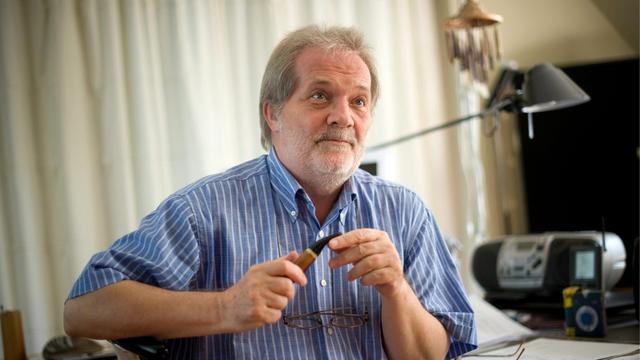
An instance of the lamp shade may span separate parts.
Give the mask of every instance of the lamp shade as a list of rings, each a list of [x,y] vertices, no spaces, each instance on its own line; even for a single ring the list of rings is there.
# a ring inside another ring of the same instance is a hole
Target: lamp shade
[[[543,63],[533,67],[526,73],[524,91],[524,103],[522,108],[522,112],[527,113],[534,113],[560,109],[580,104],[589,101],[590,97],[562,71],[549,63]]]
[[[533,139],[533,113],[555,110],[573,106],[589,101],[590,97],[561,70],[549,63],[542,63],[531,68],[526,74],[514,68],[508,67],[503,70],[488,102],[485,110],[456,119],[431,127],[388,141],[368,147],[369,151],[378,150],[436,131],[450,127],[477,118],[483,118],[490,114],[494,115],[499,111],[506,110],[528,113],[528,124],[529,138]],[[492,130],[488,135],[493,134]]]

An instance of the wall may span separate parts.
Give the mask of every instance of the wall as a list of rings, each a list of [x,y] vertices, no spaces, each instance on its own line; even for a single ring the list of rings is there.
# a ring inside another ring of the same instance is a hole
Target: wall
[[[638,51],[628,44],[605,13],[594,2],[587,0],[538,0],[534,1],[508,0],[480,0],[481,5],[484,9],[503,16],[505,22],[499,27],[505,58],[516,60],[521,67],[527,67],[546,61],[559,65],[595,62],[638,56]],[[629,7],[629,11],[636,11],[636,32],[637,30],[637,7],[632,4],[638,0],[612,0],[600,6]]]

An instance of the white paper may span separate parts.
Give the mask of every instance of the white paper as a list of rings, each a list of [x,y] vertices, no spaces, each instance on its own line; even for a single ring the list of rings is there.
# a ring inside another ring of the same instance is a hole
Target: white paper
[[[586,360],[605,359],[612,356],[626,354],[639,349],[640,345],[629,344],[567,340],[540,338],[523,344],[524,350],[518,360],[546,360],[550,359],[559,360]],[[500,359],[505,360],[504,356],[491,357],[491,355],[502,355],[515,353],[518,346],[514,345],[484,353],[482,353],[482,357],[464,356],[464,360],[469,359],[496,360]],[[621,357],[615,357],[616,360],[640,359],[640,354],[636,353]],[[511,359],[517,358],[517,356],[512,356]]]
[[[478,342],[480,347],[486,347],[496,343],[507,342],[512,340],[516,341],[520,339],[526,339],[535,336],[535,332],[515,321],[510,318],[501,311],[477,295],[471,295],[470,298],[471,305],[474,310],[477,329]]]

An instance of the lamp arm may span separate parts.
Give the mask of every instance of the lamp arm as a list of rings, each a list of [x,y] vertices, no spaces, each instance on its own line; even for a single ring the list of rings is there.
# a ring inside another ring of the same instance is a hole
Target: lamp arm
[[[407,141],[420,136],[456,125],[475,118],[481,117],[481,118],[490,113],[502,110],[508,107],[514,103],[514,99],[509,98],[499,102],[480,112],[472,114],[446,122],[442,124],[428,128],[423,129],[411,134],[406,135],[395,139],[371,146],[366,149],[369,151],[374,151]]]

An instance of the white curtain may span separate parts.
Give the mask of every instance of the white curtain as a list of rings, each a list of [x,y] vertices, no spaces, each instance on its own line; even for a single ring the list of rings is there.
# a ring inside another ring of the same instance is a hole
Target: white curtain
[[[136,227],[138,221],[170,193],[196,179],[260,155],[257,101],[260,79],[270,51],[284,33],[308,23],[355,26],[363,31],[376,54],[382,85],[382,95],[369,141],[374,144],[445,121],[444,67],[440,25],[435,2],[424,0],[305,0],[152,1],[136,0],[106,1],[92,0],[1,0],[0,9],[0,300],[5,309],[21,310],[28,353],[39,353],[47,339],[62,333],[62,307],[70,287],[91,255]],[[463,169],[458,157],[456,133],[434,134],[429,141],[414,141],[379,154],[384,175],[416,190],[433,210],[447,233],[464,238],[466,222],[463,198],[475,197],[473,188],[460,189],[455,179]]]

